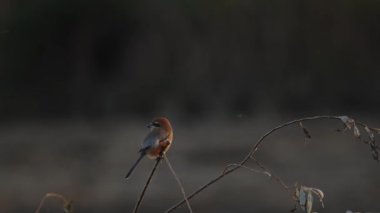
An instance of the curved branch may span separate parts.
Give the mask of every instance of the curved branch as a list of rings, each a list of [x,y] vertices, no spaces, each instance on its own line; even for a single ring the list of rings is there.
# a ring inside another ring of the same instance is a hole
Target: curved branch
[[[297,123],[304,121],[323,119],[332,119],[342,121],[342,116],[337,116],[321,115],[323,116],[319,116],[307,117],[303,118],[294,120],[281,124],[265,133],[261,138],[259,138],[255,145],[251,148],[249,152],[238,165],[240,165],[229,169],[225,169],[222,173],[202,186],[187,197],[187,201],[191,199],[201,192],[227,175],[235,171],[240,168],[251,159],[258,150],[262,144],[265,138],[266,138],[273,133],[278,130],[291,125]],[[178,207],[182,205],[186,202],[184,199],[182,200],[165,211],[167,213],[171,212],[178,208]]]

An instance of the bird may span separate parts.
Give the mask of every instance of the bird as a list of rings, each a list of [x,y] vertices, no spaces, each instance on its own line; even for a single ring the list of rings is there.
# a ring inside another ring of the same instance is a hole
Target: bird
[[[140,155],[136,162],[133,165],[125,177],[127,179],[129,178],[135,169],[142,159],[146,156],[151,159],[156,159],[160,158],[167,152],[171,145],[173,140],[173,130],[170,121],[165,117],[155,117],[147,126],[150,130],[148,134],[143,141],[143,142],[139,151]]]

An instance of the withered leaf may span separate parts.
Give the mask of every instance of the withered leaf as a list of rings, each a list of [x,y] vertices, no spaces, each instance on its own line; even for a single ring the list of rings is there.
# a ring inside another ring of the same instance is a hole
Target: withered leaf
[[[370,128],[378,134],[380,134],[380,128]]]
[[[351,129],[355,123],[354,119],[351,118],[347,116],[339,116],[339,118],[344,124],[347,128],[351,130]]]
[[[375,141],[375,137],[373,132],[374,131],[370,130],[371,129],[367,126],[364,127],[365,130],[368,134],[371,142],[374,141]]]
[[[324,195],[323,191],[317,188],[308,187],[304,186],[301,185],[299,188],[297,184],[294,186],[296,187],[295,196],[299,206],[301,207],[301,209],[309,213],[311,213],[314,200],[313,195],[314,194],[319,197],[318,198],[323,208],[324,206],[323,200],[324,196]]]
[[[313,198],[312,191],[308,191],[308,194],[306,207],[307,213],[311,213],[312,211],[313,202]]]
[[[73,208],[72,204],[73,206],[73,202],[74,201],[70,200],[64,204],[64,209],[63,209],[65,213],[72,213],[73,212]]]
[[[354,135],[356,138],[360,138],[361,135],[359,130],[355,123],[353,125],[353,129]]]
[[[372,153],[373,159],[377,161],[379,161],[379,154],[377,150],[373,150]]]
[[[299,203],[302,209],[305,210],[306,203],[307,201],[307,197],[306,197],[307,195],[305,191],[303,186],[301,186],[299,193]]]
[[[324,208],[324,201],[323,203],[324,194],[322,190],[315,188],[311,188],[312,192],[318,196],[319,198],[319,200],[323,208]]]
[[[302,129],[304,134],[307,139],[311,139],[311,137],[310,133],[306,127],[301,123],[303,122],[300,122],[299,125]]]

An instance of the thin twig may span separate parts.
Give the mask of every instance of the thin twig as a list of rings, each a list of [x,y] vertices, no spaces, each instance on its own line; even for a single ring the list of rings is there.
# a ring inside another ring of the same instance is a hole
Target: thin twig
[[[39,213],[47,198],[57,198],[62,201],[63,201],[63,205],[64,209],[68,207],[69,204],[71,204],[71,201],[67,199],[62,195],[57,193],[46,193],[42,199],[41,200],[35,212],[35,213]]]
[[[271,178],[273,179],[283,187],[289,194],[292,199],[293,197],[293,193],[291,189],[288,185],[286,185],[284,181],[278,176],[269,171],[270,170],[266,167],[260,162],[256,159],[252,157],[252,158],[259,167],[265,171],[271,174]]]
[[[322,116],[317,116],[309,117],[298,119],[284,123],[272,129],[271,129],[262,136],[250,150],[249,152],[238,165],[243,165],[247,162],[248,162],[250,158],[254,156],[254,155],[258,150],[261,146],[265,138],[266,138],[274,132],[290,125],[304,121],[323,119],[330,119],[341,120],[341,116],[332,116],[324,115]],[[187,197],[188,201],[189,200],[201,192],[227,175],[242,167],[237,166],[230,169],[227,169],[224,171],[222,173],[199,188]],[[186,202],[185,200],[182,200],[165,211],[169,213],[173,211]]]
[[[230,164],[225,167],[225,171],[226,170],[230,167],[240,167],[248,170],[254,173],[257,173],[265,175],[269,177],[282,186],[284,189],[289,195],[292,200],[294,200],[293,197],[293,192],[290,187],[286,185],[284,181],[278,176],[274,174],[266,167],[260,162],[256,159],[252,157],[251,160],[252,158],[255,162],[262,170],[257,170],[243,165],[237,164]]]
[[[133,213],[136,213],[138,210],[141,204],[142,200],[144,196],[148,186],[155,172],[158,165],[162,158],[163,157],[158,157],[156,160],[155,164],[149,176],[141,193],[133,210]]]
[[[190,204],[188,200],[183,186],[180,180],[172,166],[169,160],[166,155],[165,153],[164,156],[164,157],[167,164],[169,168],[177,182],[186,203],[190,213],[192,213],[193,212]]]
[[[272,175],[268,170],[263,169],[264,171],[257,170],[240,164],[230,164],[226,166],[224,170],[225,172],[228,168],[233,167],[240,167],[248,170],[254,173],[257,173],[265,175],[269,177],[273,176]]]

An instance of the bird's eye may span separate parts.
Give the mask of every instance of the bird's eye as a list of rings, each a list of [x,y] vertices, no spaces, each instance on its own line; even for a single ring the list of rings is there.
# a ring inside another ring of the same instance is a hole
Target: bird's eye
[[[154,122],[151,124],[155,127],[160,127],[162,125],[158,124],[160,123]]]

